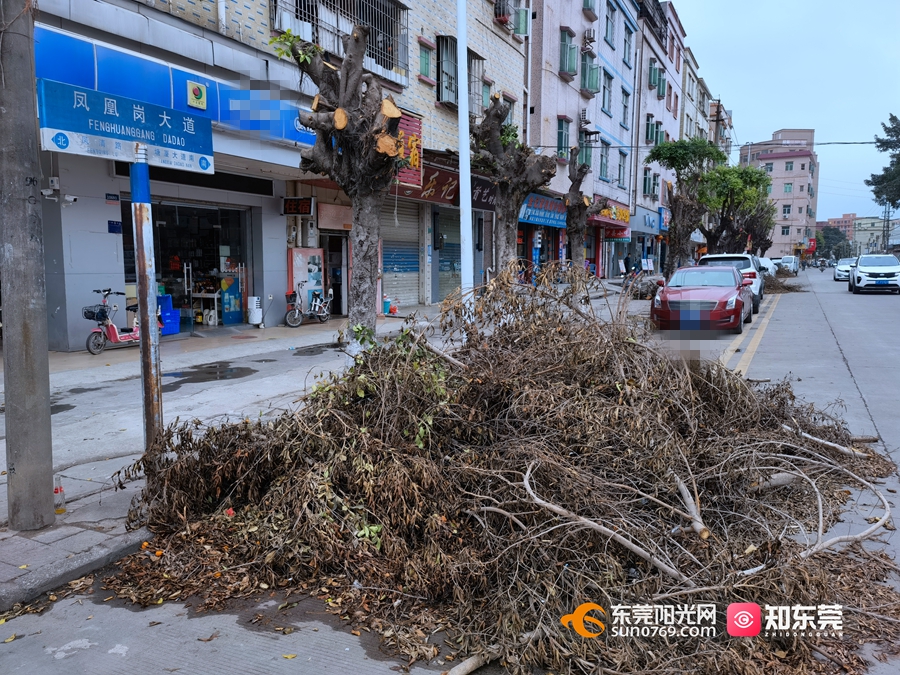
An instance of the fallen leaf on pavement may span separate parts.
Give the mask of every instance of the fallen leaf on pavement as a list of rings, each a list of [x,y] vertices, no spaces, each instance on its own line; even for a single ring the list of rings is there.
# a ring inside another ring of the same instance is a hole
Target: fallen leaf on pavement
[[[25,569],[29,566],[26,564],[25,565],[21,565],[20,564],[19,569]]]
[[[17,634],[12,634],[11,636],[3,641],[5,643],[9,643],[13,641],[17,638]]]
[[[149,622],[149,627],[153,627],[154,626],[159,625],[163,622],[156,621],[153,621]]]
[[[220,635],[219,631],[215,631],[209,638],[197,638],[198,641],[207,642],[209,642],[215,639]]]
[[[282,654],[283,658],[288,659],[292,659],[296,658],[297,655],[295,654]]]

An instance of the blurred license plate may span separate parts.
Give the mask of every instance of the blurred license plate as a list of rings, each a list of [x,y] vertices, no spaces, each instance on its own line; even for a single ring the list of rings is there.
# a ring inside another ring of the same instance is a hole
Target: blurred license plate
[[[886,280],[876,280],[876,285],[887,285],[889,282]]]
[[[681,312],[679,324],[680,328],[697,330],[702,328],[701,311],[699,310],[687,310]]]

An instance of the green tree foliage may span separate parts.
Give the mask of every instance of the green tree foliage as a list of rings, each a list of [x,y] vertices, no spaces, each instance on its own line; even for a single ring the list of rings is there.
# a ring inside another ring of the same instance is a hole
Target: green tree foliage
[[[889,165],[879,174],[872,174],[870,179],[865,180],[865,184],[871,187],[874,195],[875,201],[882,206],[887,205],[893,209],[900,208],[900,118],[890,113],[888,124],[881,123],[885,134],[884,138],[875,137],[876,146],[879,151],[889,153]]]
[[[763,253],[771,246],[770,234],[774,226],[775,207],[769,203],[767,191],[771,179],[764,170],[751,167],[718,166],[705,175],[702,185],[701,199],[710,212],[709,222],[699,228],[707,240],[707,245],[710,253],[740,252],[746,250],[749,236],[751,251]]]
[[[839,252],[845,249],[840,245],[846,241],[846,236],[839,228],[828,226],[817,232],[817,238],[820,233],[822,236],[822,241],[817,244],[819,248],[819,253],[821,257],[828,257],[832,255],[839,258]]]
[[[655,162],[667,169],[674,171],[676,176],[675,192],[672,196],[669,205],[672,215],[669,231],[669,254],[666,261],[665,275],[669,276],[677,266],[687,260],[690,256],[689,245],[691,233],[700,226],[703,216],[707,213],[708,207],[702,199],[704,176],[714,165],[727,159],[720,149],[705,139],[694,138],[689,140],[681,140],[659,144],[652,149],[645,160],[647,164]]]

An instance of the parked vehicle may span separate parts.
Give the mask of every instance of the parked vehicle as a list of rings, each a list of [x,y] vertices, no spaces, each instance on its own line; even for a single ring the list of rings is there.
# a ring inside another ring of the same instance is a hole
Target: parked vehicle
[[[857,260],[854,258],[844,258],[839,260],[834,268],[833,279],[835,281],[849,281],[851,266]]]
[[[302,308],[302,291],[306,282],[300,281],[297,286],[297,291],[286,294],[288,309],[284,318],[285,325],[292,327],[300,326],[305,316],[311,319],[315,318],[322,324],[330,319],[333,296],[333,289],[329,289],[328,294],[323,298],[319,291],[313,291],[309,306],[305,312]]]
[[[102,299],[100,304],[83,307],[82,312],[84,318],[90,321],[96,321],[98,326],[88,336],[86,342],[86,348],[92,355],[98,355],[106,348],[107,344],[124,346],[129,345],[140,344],[140,329],[138,320],[136,316],[131,327],[119,329],[113,321],[114,317],[118,310],[118,305],[114,304],[110,307],[108,303],[108,295],[125,296],[124,292],[114,292],[108,288],[100,290],[94,289],[94,293],[101,294]],[[126,310],[136,314],[138,310],[138,304],[126,305]],[[159,311],[157,311],[157,319],[158,325],[161,329],[163,325],[159,320]]]
[[[753,319],[752,279],[746,278],[733,266],[697,266],[678,268],[668,282],[660,280],[656,283],[661,286],[651,304],[651,319],[660,330],[670,329],[695,330],[730,330],[738,334],[743,333],[743,325],[751,323]]]
[[[741,273],[743,277],[752,281],[753,303],[753,313],[758,313],[761,300],[764,298],[765,281],[759,259],[755,255],[744,253],[738,254],[713,254],[703,256],[699,262],[699,266],[728,266],[733,267]]]
[[[761,257],[757,260],[759,260],[760,265],[766,275],[767,274],[773,276],[775,276],[777,270],[777,266],[772,259]]]
[[[800,262],[798,256],[784,256],[781,260],[782,267],[791,272],[796,276],[799,274],[800,268]]]
[[[900,261],[893,254],[873,254],[860,256],[851,266],[847,290],[857,294],[864,290],[888,290],[900,294]]]

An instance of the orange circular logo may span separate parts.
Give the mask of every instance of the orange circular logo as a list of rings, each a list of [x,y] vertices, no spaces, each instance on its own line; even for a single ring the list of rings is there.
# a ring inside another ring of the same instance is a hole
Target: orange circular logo
[[[561,619],[561,623],[565,626],[571,628],[582,637],[589,638],[597,637],[603,633],[605,629],[604,623],[600,620],[592,616],[588,616],[588,612],[597,611],[606,616],[606,612],[601,606],[590,602],[580,604],[573,613],[565,615]],[[595,633],[587,629],[584,622],[590,622],[599,628],[599,632]]]

